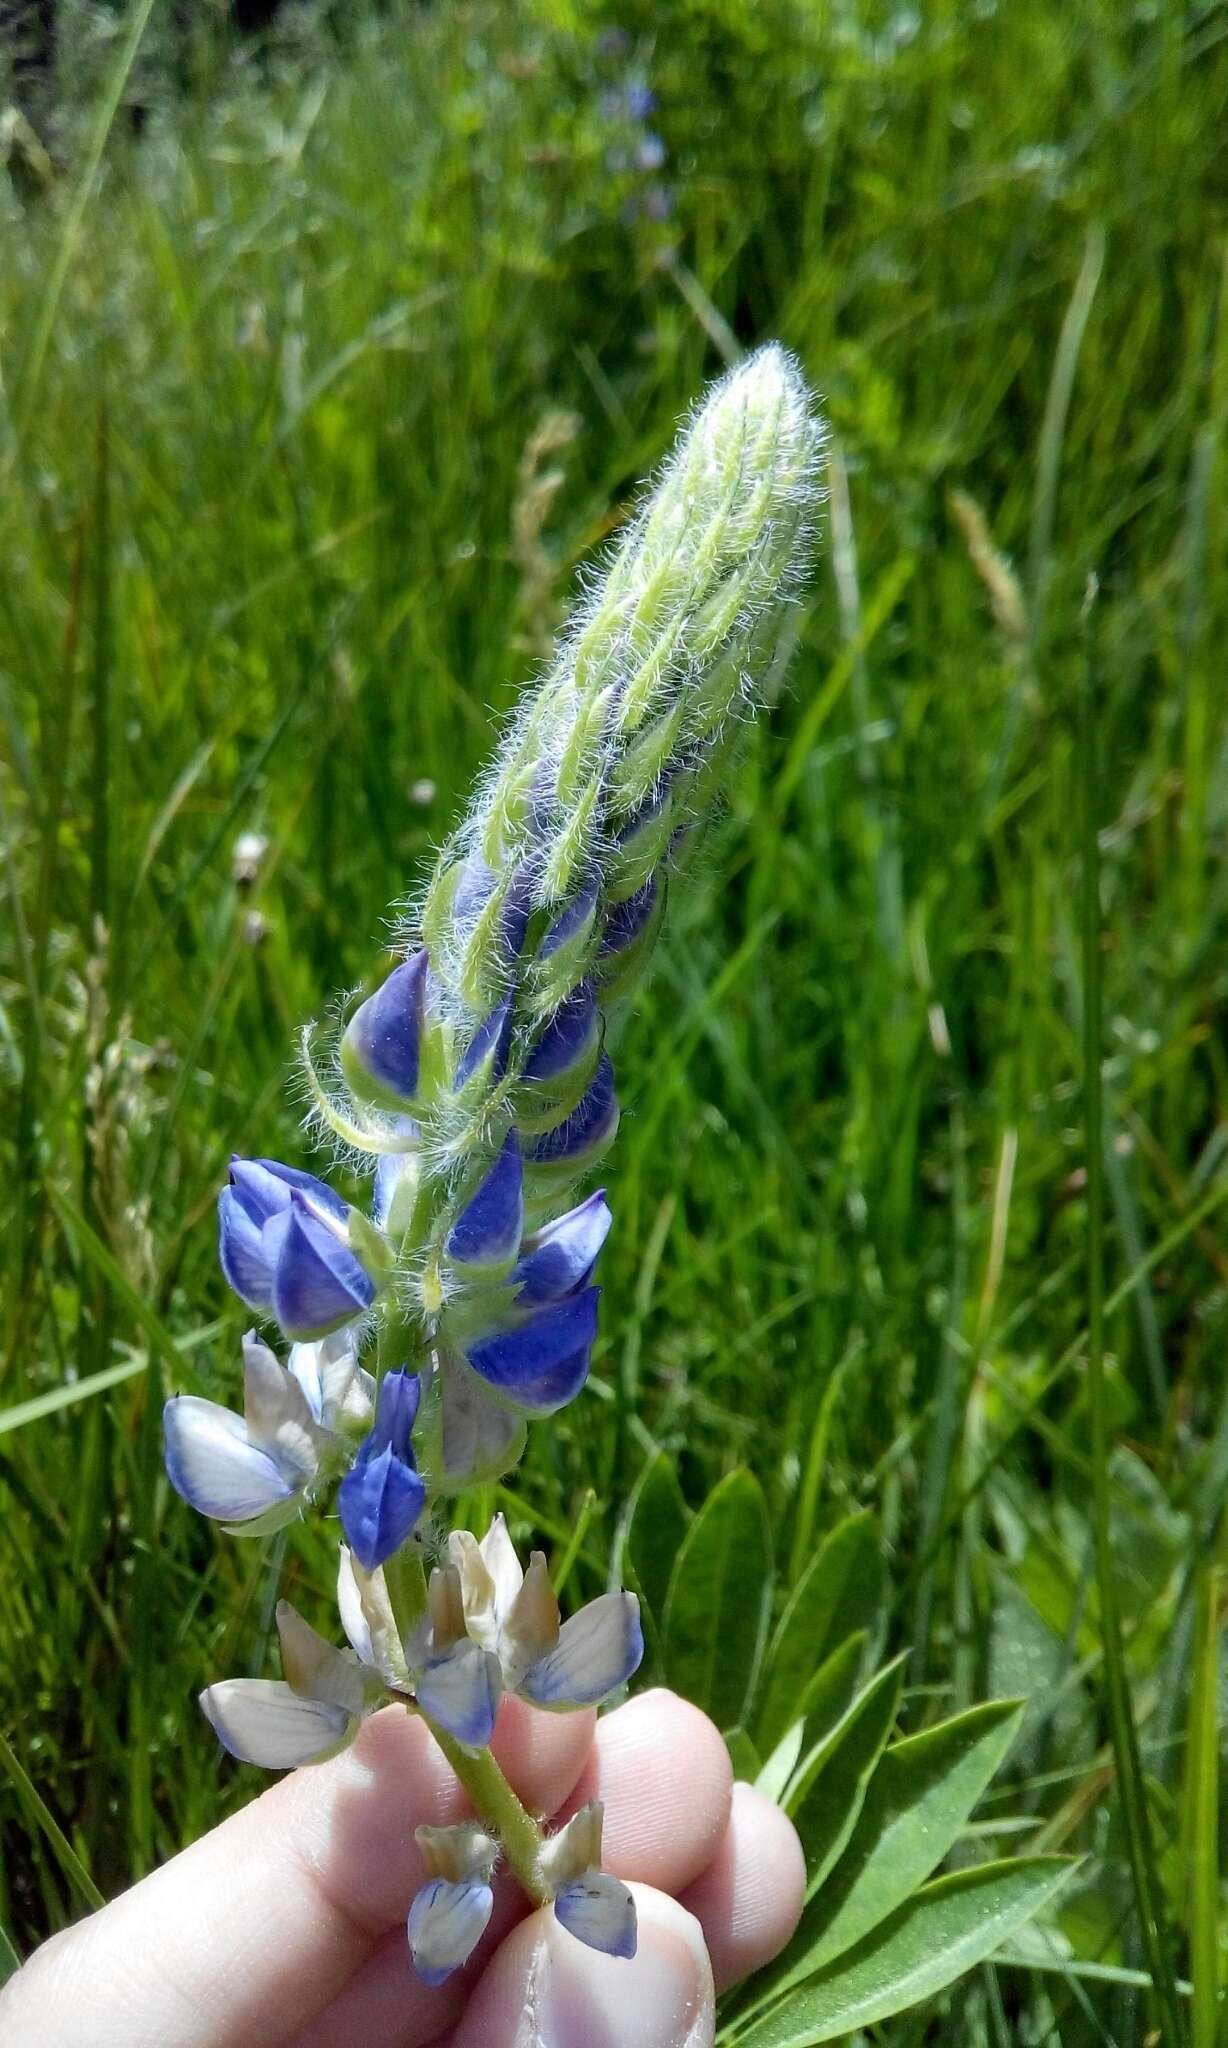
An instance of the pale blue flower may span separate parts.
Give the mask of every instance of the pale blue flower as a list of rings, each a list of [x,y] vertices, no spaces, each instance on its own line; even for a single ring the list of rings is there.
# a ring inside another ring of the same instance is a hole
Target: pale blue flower
[[[563,1624],[542,1553],[533,1553],[527,1574],[520,1566],[502,1514],[498,1514],[480,1544],[470,1532],[454,1531],[449,1538],[449,1558],[459,1580],[465,1628],[470,1637],[498,1659],[503,1688],[540,1707],[558,1711],[601,1703],[628,1681],[643,1657],[643,1642],[637,1597],[625,1591],[602,1594]]]
[[[470,1958],[489,1921],[493,1905],[491,1877],[499,1845],[474,1822],[465,1822],[449,1828],[418,1826],[414,1835],[431,1878],[415,1897],[408,1916],[407,1929],[413,1962],[420,1979],[431,1987],[439,1985]]]
[[[542,1873],[554,1892],[554,1912],[561,1925],[589,1947],[625,1960],[634,1957],[637,1945],[637,1920],[634,1900],[626,1885],[600,1868],[603,1819],[603,1802],[594,1801],[581,1808],[563,1828],[546,1842],[542,1855]]]
[[[341,1461],[344,1425],[359,1425],[370,1417],[372,1382],[357,1364],[350,1331],[342,1331],[318,1342],[293,1346],[287,1367],[250,1331],[243,1340],[244,1416],[206,1399],[190,1395],[171,1396],[164,1409],[165,1463],[175,1491],[200,1513],[249,1533],[263,1534],[294,1518],[318,1481]]]
[[[307,1624],[288,1603],[281,1601],[276,1614],[285,1680],[239,1679],[222,1681],[207,1688],[200,1696],[201,1707],[223,1746],[235,1757],[270,1769],[288,1769],[332,1756],[351,1742],[363,1718],[378,1704],[383,1690],[377,1674],[364,1668],[353,1654],[336,1649]]]

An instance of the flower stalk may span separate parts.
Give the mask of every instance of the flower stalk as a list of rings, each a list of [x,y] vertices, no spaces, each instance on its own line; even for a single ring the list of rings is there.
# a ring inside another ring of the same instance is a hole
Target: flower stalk
[[[510,729],[403,933],[403,955],[351,1011],[336,1047],[334,1088],[303,1041],[314,1120],[372,1180],[369,1204],[351,1203],[314,1175],[269,1159],[235,1159],[219,1202],[220,1264],[236,1295],[291,1342],[286,1363],[254,1335],[247,1340],[244,1416],[190,1396],[170,1401],[166,1412],[167,1473],[190,1504],[244,1534],[278,1528],[335,1488],[343,1534],[336,1593],[347,1648],[337,1648],[283,1602],[277,1613],[284,1677],[212,1684],[201,1705],[230,1753],[276,1769],[331,1756],[379,1705],[395,1699],[421,1715],[467,1792],[482,1827],[430,1831],[422,1849],[431,1874],[408,1914],[408,1942],[424,1981],[436,1984],[468,1959],[489,1920],[496,1858],[578,1939],[617,1957],[635,1953],[632,1894],[601,1868],[601,1807],[592,1804],[551,1837],[518,1800],[488,1748],[504,1693],[551,1712],[602,1704],[631,1679],[644,1650],[635,1596],[609,1591],[564,1621],[541,1552],[523,1569],[500,1515],[480,1541],[443,1521],[448,1499],[506,1472],[522,1455],[529,1423],[575,1400],[587,1381],[598,1319],[597,1263],[613,1218],[603,1190],[578,1192],[615,1139],[620,1110],[607,1026],[647,970],[681,861],[720,793],[730,752],[806,567],[822,435],[796,364],[769,345],[714,385]]]
[[[504,1859],[534,1906],[550,1904],[553,1894],[542,1873],[542,1851],[546,1837],[540,1825],[520,1801],[490,1750],[468,1750],[419,1708],[417,1709],[468,1795],[475,1812],[501,1846]]]

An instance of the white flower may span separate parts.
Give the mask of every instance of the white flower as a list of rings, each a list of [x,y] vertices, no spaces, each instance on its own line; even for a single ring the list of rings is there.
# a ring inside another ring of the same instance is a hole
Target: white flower
[[[338,1573],[338,1603],[343,1627],[356,1656],[395,1692],[412,1695],[427,1716],[468,1747],[483,1748],[490,1742],[502,1688],[499,1661],[466,1634],[458,1581],[450,1570],[431,1574],[427,1614],[407,1642],[402,1638],[382,1568],[367,1572],[343,1546]]]
[[[236,1758],[269,1768],[286,1769],[327,1758],[348,1745],[366,1714],[373,1710],[383,1690],[376,1675],[364,1669],[352,1653],[338,1650],[322,1637],[285,1601],[278,1604],[277,1617],[285,1681],[241,1679],[222,1681],[207,1688],[199,1703],[223,1745]]]
[[[171,1396],[164,1409],[165,1458],[168,1475],[179,1494],[200,1512],[247,1534],[263,1534],[291,1520],[323,1470],[338,1461],[344,1425],[362,1426],[371,1416],[371,1378],[357,1363],[351,1331],[343,1330],[317,1341],[292,1346],[287,1367],[250,1331],[243,1340],[244,1416],[192,1394]]]
[[[466,1630],[471,1638],[499,1659],[504,1687],[536,1706],[559,1710],[600,1703],[627,1681],[642,1660],[643,1643],[637,1598],[626,1591],[601,1595],[560,1626],[560,1614],[542,1552],[533,1552],[527,1574],[520,1566],[502,1514],[498,1514],[480,1544],[469,1532],[453,1532],[449,1538],[450,1564],[458,1576]]]

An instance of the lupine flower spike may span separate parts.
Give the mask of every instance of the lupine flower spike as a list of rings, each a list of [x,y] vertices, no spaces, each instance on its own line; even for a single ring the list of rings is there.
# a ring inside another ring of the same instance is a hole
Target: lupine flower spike
[[[567,633],[543,682],[525,701],[404,930],[401,955],[353,1004],[332,1063],[342,1092],[325,1083],[307,1035],[303,1055],[315,1121],[373,1175],[370,1204],[351,1203],[311,1173],[264,1158],[234,1160],[218,1206],[223,1275],[243,1303],[291,1343],[285,1365],[257,1333],[245,1338],[243,1415],[193,1395],[172,1398],[165,1413],[167,1473],[187,1502],[236,1531],[261,1534],[331,1500],[343,1533],[337,1592],[346,1649],[335,1647],[283,1603],[277,1613],[284,1677],[214,1683],[201,1702],[222,1743],[236,1757],[281,1769],[334,1754],[382,1701],[422,1714],[465,1784],[479,1821],[418,1834],[429,1877],[408,1913],[409,1946],[422,1977],[436,1984],[470,1957],[491,1915],[491,1875],[500,1857],[576,1937],[617,1956],[635,1952],[631,1894],[601,1869],[601,1807],[587,1807],[550,1841],[516,1802],[487,1749],[504,1692],[553,1712],[605,1702],[634,1675],[643,1649],[635,1597],[606,1591],[564,1621],[541,1551],[522,1568],[501,1515],[481,1538],[445,1526],[448,1497],[507,1471],[522,1454],[528,1425],[581,1395],[598,1335],[597,1263],[613,1219],[604,1191],[580,1188],[615,1139],[621,1111],[607,1037],[610,1018],[646,971],[684,855],[720,793],[723,763],[775,651],[776,627],[805,570],[822,434],[795,364],[771,345],[726,375],[706,398]]]

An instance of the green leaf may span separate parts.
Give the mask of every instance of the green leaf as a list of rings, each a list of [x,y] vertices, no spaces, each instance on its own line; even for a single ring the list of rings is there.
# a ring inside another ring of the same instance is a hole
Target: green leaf
[[[1054,1897],[1076,1865],[1070,1858],[1042,1857],[999,1862],[940,1878],[927,1885],[860,1944],[758,2018],[738,2038],[738,2048],[811,2048],[909,2009],[947,1987],[985,1958]]]
[[[756,1780],[757,1788],[776,1803],[781,1803],[801,1757],[810,1756],[840,1722],[853,1702],[867,1638],[860,1632],[833,1651],[813,1677],[802,1700],[802,1714],[783,1735]]]
[[[902,1655],[876,1675],[857,1697],[841,1722],[805,1759],[784,1803],[801,1837],[808,1874],[807,1897],[812,1896],[841,1855],[858,1821],[869,1782],[887,1741],[896,1716],[905,1663]]]
[[[674,1566],[666,1608],[665,1630],[666,1664],[671,1684],[708,1713],[722,1730],[740,1724],[761,1657],[770,1613],[773,1577],[771,1533],[763,1493],[751,1473],[739,1468],[719,1483],[690,1527]]]
[[[689,1516],[671,1458],[663,1451],[656,1454],[644,1468],[632,1496],[626,1540],[626,1550],[640,1595],[659,1625],[664,1616],[672,1569],[685,1539]]]
[[[871,1779],[858,1822],[841,1859],[804,1918],[803,1930],[811,1937],[793,1975],[800,1979],[850,1949],[907,1899],[941,1863],[1005,1757],[1021,1720],[1022,1706],[1016,1702],[990,1702],[888,1747]]]
[[[762,1771],[762,1761],[751,1738],[742,1727],[736,1727],[726,1731],[725,1742],[735,1779],[749,1783],[756,1784]]]
[[[858,1630],[871,1631],[882,1600],[883,1572],[876,1524],[869,1513],[860,1513],[843,1520],[828,1534],[806,1568],[783,1611],[768,1653],[764,1697],[753,1727],[761,1750],[771,1751],[800,1710],[800,1702],[810,1678],[834,1647]]]

